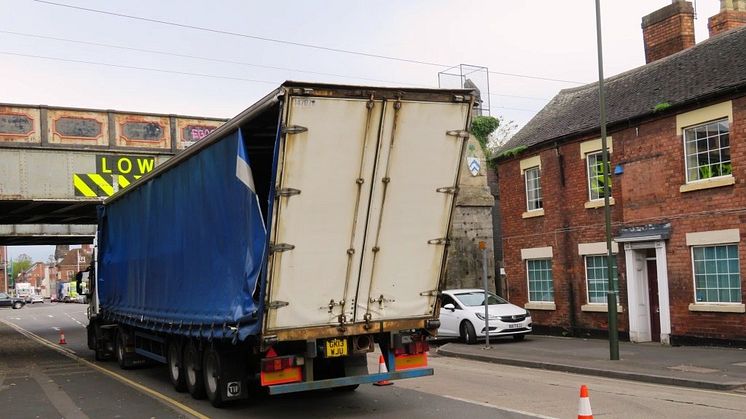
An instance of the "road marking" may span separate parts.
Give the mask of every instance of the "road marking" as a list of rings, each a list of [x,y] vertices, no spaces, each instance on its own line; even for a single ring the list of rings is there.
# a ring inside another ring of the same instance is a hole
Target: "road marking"
[[[60,331],[60,328],[58,327],[52,327],[52,329],[56,331]]]
[[[85,325],[73,317],[68,313],[65,313],[65,315],[75,322],[84,327],[85,327]]]
[[[121,375],[82,358],[69,349],[55,345],[43,338],[13,323],[0,319],[1,322],[13,328],[20,333],[38,343],[57,351],[70,358],[76,361],[111,377],[127,385],[147,394],[168,405],[199,419],[210,419],[210,417],[199,412],[157,391],[129,379]]]
[[[528,416],[541,419],[558,419],[550,416],[546,416],[529,412],[502,407],[490,404],[485,402],[481,402],[463,398],[452,396],[446,395],[442,395],[442,397],[450,399],[467,403],[495,409],[509,412]]]
[[[53,318],[54,316],[50,314],[48,314],[48,317]]]
[[[64,390],[48,376],[37,369],[31,367],[30,372],[31,377],[36,381],[54,407],[60,414],[63,418],[70,419],[90,419],[81,410]]]

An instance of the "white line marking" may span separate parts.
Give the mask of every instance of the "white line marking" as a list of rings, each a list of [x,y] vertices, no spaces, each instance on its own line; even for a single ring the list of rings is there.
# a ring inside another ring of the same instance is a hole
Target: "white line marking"
[[[61,329],[58,327],[52,327],[53,330],[58,331]]]
[[[48,314],[48,317],[53,318],[54,316],[50,314]]]
[[[450,399],[467,403],[495,409],[528,416],[541,419],[558,419],[550,416],[546,416],[529,412],[502,407],[490,404],[485,402],[481,402],[463,398],[452,396],[447,395],[441,396]]]
[[[29,338],[43,345],[60,352],[64,355],[80,363],[109,376],[133,388],[149,395],[165,404],[178,409],[198,419],[209,419],[209,417],[157,391],[129,379],[115,372],[80,357],[73,350],[56,345],[33,333],[28,331],[13,323],[0,319],[1,322],[13,328],[20,333]]]

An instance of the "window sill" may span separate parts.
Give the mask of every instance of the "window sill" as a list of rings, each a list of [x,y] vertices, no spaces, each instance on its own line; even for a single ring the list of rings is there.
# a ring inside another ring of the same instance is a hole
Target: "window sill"
[[[680,192],[682,193],[705,189],[715,188],[720,187],[727,186],[735,184],[735,179],[732,175],[730,176],[726,176],[710,179],[688,183],[680,186]]]
[[[608,312],[608,308],[607,304],[600,304],[594,303],[596,304],[586,304],[581,306],[581,311],[586,312],[601,312],[606,313]],[[625,311],[621,305],[617,305],[617,313],[622,313]]]
[[[556,306],[554,302],[529,302],[524,305],[525,310],[526,309],[533,310],[556,310]]]
[[[710,312],[733,313],[746,313],[746,305],[742,304],[718,304],[696,303],[692,303],[688,307],[689,311],[704,312]]]
[[[522,213],[522,218],[530,218],[544,216],[544,209],[542,208],[543,209],[533,210]]]
[[[598,200],[594,200],[586,202],[585,203],[584,205],[586,209],[593,209],[597,208],[604,207],[605,203],[603,198]],[[609,205],[614,205],[615,203],[614,197],[610,197],[609,200]]]

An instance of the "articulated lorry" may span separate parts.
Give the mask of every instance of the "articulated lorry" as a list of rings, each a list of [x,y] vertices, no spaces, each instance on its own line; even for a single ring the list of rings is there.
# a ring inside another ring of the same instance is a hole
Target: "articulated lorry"
[[[108,199],[100,208],[94,267],[91,273],[88,342],[98,360],[114,358],[123,369],[155,362],[165,363],[174,387],[197,398],[206,397],[216,406],[248,397],[259,386],[274,394],[329,388],[353,390],[360,384],[433,375],[427,363],[427,337],[436,334],[450,225],[474,98],[470,90],[451,90],[363,87],[287,82],[202,140],[164,163],[125,190]],[[388,371],[368,371],[366,358],[378,345]]]

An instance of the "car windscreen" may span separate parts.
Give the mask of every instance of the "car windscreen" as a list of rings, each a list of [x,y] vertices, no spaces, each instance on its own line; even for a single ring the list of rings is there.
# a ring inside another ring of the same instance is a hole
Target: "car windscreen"
[[[472,292],[455,294],[455,296],[463,305],[468,306],[480,306],[484,305],[484,292]],[[488,298],[489,300],[488,305],[507,304],[508,302],[500,297],[492,293],[488,293]]]

